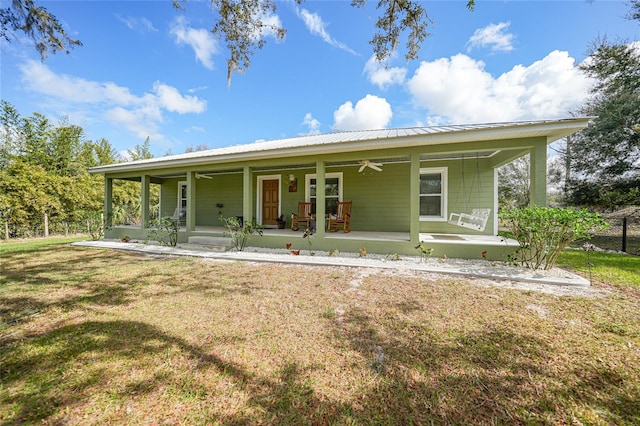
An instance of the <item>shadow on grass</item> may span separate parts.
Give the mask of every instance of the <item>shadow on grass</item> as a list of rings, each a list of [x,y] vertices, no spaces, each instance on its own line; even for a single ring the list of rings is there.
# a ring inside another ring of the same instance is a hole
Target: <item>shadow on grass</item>
[[[165,267],[164,262],[160,263],[160,268],[145,268],[140,266],[152,265],[142,261],[149,259],[147,255],[142,254],[79,248],[49,246],[36,251],[10,253],[2,257],[2,277],[0,281],[0,324],[12,323],[20,318],[24,312],[43,311],[48,308],[58,306],[70,309],[79,306],[117,306],[124,305],[139,297],[140,288],[151,282],[161,282],[164,289],[155,294],[168,294],[182,292],[202,292],[214,296],[223,296],[229,293],[249,294],[259,288],[260,277],[258,270],[253,270],[241,278],[233,277],[232,282],[214,283],[215,279],[228,281],[224,275],[213,276],[211,281],[184,282],[183,267]],[[57,299],[37,298],[45,288],[50,294],[59,289],[65,296]],[[170,257],[162,257],[163,261],[174,261],[178,264],[192,260]],[[215,274],[216,266],[212,266],[210,272]],[[18,293],[12,290],[18,288],[23,291]]]
[[[238,367],[215,356],[203,352],[183,340],[166,334],[154,327],[141,322],[131,321],[90,321],[79,324],[68,325],[29,339],[5,339],[2,343],[3,361],[1,366],[2,388],[7,389],[15,387],[13,392],[2,392],[0,401],[6,407],[12,407],[13,415],[2,424],[19,424],[43,420],[57,412],[60,408],[73,405],[89,398],[90,391],[100,386],[106,386],[112,375],[123,374],[123,371],[113,371],[114,366],[126,365],[130,368],[143,368],[145,362],[156,362],[161,365],[168,351],[176,350],[184,353],[201,365],[210,365],[232,376],[241,384],[250,378]],[[123,397],[150,392],[170,379],[171,373],[160,368],[150,368],[154,375],[130,383],[119,391]]]
[[[233,381],[235,386],[250,394],[248,405],[257,409],[260,414],[240,415],[225,419],[225,424],[249,424],[257,421],[271,423],[303,424],[314,418],[335,418],[339,411],[332,403],[317,398],[305,374],[310,368],[301,368],[297,363],[288,363],[271,379],[257,377],[239,366],[190,344],[184,340],[164,333],[157,328],[138,321],[90,321],[79,324],[65,326],[45,334],[28,339],[4,340],[2,350],[4,359],[0,370],[2,389],[0,403],[5,407],[10,407],[11,416],[3,418],[0,424],[9,425],[40,422],[58,414],[64,409],[88,401],[97,389],[105,391],[114,375],[127,375],[121,369],[150,371],[152,374],[110,390],[111,397],[117,400],[126,400],[134,395],[147,394],[168,386],[178,389],[186,396],[206,398],[206,390],[200,390],[190,382],[197,370],[213,368]],[[176,352],[190,359],[194,366],[191,374],[160,368],[167,360],[167,353]]]
[[[383,326],[378,318],[373,318],[362,311],[355,310],[345,316],[346,330],[335,324],[335,335],[348,342],[351,348],[359,352],[379,376],[374,387],[362,396],[362,410],[352,412],[358,423],[409,424],[476,424],[569,423],[580,417],[579,409],[597,411],[606,422],[636,424],[640,423],[640,390],[633,386],[622,387],[625,377],[616,366],[583,357],[583,364],[567,366],[556,363],[556,358],[565,356],[547,341],[537,338],[534,333],[527,335],[514,334],[508,327],[494,324],[479,329],[453,333],[450,337],[439,335],[425,327],[396,320],[389,330],[382,335]]]

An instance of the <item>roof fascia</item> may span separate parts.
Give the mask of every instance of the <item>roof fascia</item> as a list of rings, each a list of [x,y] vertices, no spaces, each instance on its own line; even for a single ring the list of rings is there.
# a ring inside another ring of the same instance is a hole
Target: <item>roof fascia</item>
[[[501,127],[491,128],[469,129],[438,133],[386,138],[371,139],[312,145],[308,145],[263,151],[253,151],[212,156],[193,157],[178,159],[169,159],[139,163],[123,163],[92,168],[88,172],[98,174],[115,173],[133,171],[142,171],[241,162],[272,159],[289,157],[316,156],[321,155],[371,151],[384,149],[425,147],[449,144],[471,143],[540,137],[546,137],[547,144],[580,130],[586,126],[592,118],[586,117],[547,122],[508,125]]]

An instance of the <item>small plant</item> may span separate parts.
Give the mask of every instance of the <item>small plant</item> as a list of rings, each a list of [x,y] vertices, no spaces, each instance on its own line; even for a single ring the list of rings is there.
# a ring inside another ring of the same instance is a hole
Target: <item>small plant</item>
[[[392,254],[387,254],[385,257],[385,261],[387,260],[396,261],[400,261],[401,259],[398,253],[397,252]]]
[[[366,257],[367,254],[366,247],[362,246],[364,247],[359,248],[359,257]]]
[[[339,249],[330,249],[328,253],[328,254],[330,257],[335,255],[336,257],[338,256],[340,252]]]
[[[589,270],[589,281],[592,282],[592,269],[594,266],[592,262],[591,261],[591,252],[595,250],[596,246],[588,242],[583,245],[583,248],[587,254],[587,266]]]
[[[96,241],[104,237],[105,227],[106,229],[106,224],[102,214],[98,212],[90,212],[85,215],[83,219],[86,226],[86,230],[92,240]]]
[[[251,236],[256,234],[262,236],[263,234],[262,227],[254,221],[245,221],[241,223],[239,218],[232,216],[226,218],[220,215],[219,219],[229,231],[224,233],[225,236],[231,236],[234,247],[239,251],[243,251],[250,237]]]
[[[287,250],[290,250],[292,246],[292,243],[286,243],[285,246]]]
[[[322,316],[327,319],[333,319],[336,317],[336,313],[334,309],[329,307],[327,308],[326,308]]]
[[[177,245],[178,227],[178,222],[170,218],[166,217],[157,219],[148,223],[150,237],[165,246],[175,247]]]
[[[433,252],[433,248],[429,247],[427,247],[424,241],[422,241],[414,248],[419,251],[421,259],[421,262],[426,262]]]
[[[123,236],[120,240],[120,241],[125,243],[130,241],[132,239],[127,235]]]
[[[308,245],[309,254],[313,256],[315,253],[311,251],[311,247],[312,243],[311,240],[311,236],[313,232],[311,229],[307,228],[304,233],[302,238],[306,238]]]

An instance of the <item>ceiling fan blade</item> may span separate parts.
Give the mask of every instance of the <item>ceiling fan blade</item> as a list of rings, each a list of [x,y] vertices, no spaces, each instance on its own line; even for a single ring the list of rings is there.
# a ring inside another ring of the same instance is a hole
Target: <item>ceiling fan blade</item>
[[[362,164],[358,171],[359,173],[363,172],[363,171],[367,166],[366,164]]]
[[[381,166],[381,164],[369,163],[368,167],[369,166],[372,169],[376,171],[382,171],[382,169],[378,166]]]

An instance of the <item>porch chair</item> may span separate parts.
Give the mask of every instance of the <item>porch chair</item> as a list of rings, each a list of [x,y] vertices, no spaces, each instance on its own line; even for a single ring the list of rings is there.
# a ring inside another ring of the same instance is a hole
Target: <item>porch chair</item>
[[[491,211],[491,209],[485,208],[477,208],[472,210],[471,214],[463,213],[451,213],[450,217],[448,222],[451,224],[479,231],[484,231]]]
[[[341,225],[345,234],[351,231],[350,227],[352,206],[352,200],[347,202],[338,202],[338,205],[336,214],[330,214],[328,220],[328,232],[337,232],[339,224]]]
[[[186,210],[179,207],[177,208],[176,208],[173,214],[170,218],[172,220],[179,226],[182,226],[186,224]]]
[[[311,214],[312,202],[298,202],[298,213],[292,213],[291,218],[291,229],[296,232],[299,228],[299,225],[304,224],[305,229],[310,227],[311,221]]]

